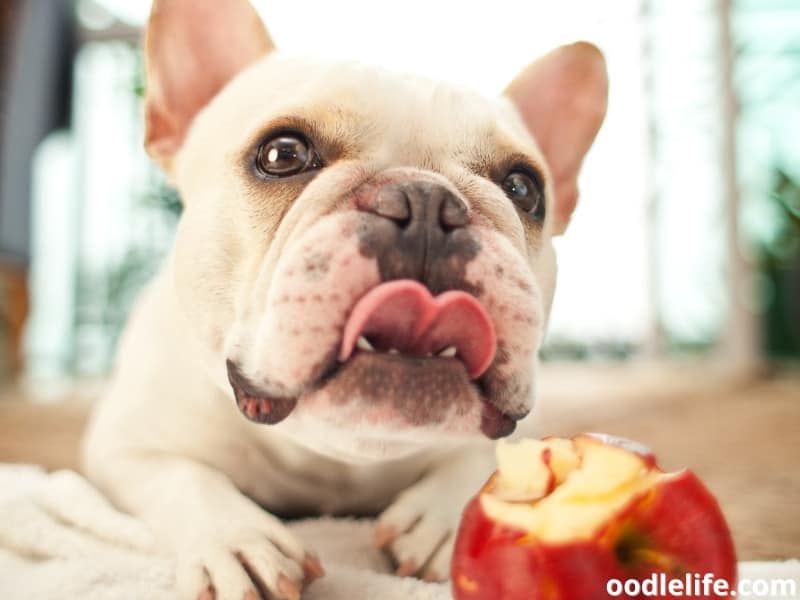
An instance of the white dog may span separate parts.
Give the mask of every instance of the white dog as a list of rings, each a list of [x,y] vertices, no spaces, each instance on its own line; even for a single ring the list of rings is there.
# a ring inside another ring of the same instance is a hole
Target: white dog
[[[110,391],[96,411],[85,442],[86,472],[120,507],[142,518],[177,557],[177,584],[182,598],[299,598],[303,585],[323,572],[317,558],[272,515],[326,514],[380,514],[375,540],[395,558],[399,574],[442,580],[448,576],[453,534],[463,506],[492,470],[491,440],[508,435],[531,408],[536,358],[554,291],[555,261],[551,238],[564,230],[577,200],[576,175],[606,111],[607,81],[602,54],[586,42],[560,48],[531,64],[496,98],[487,98],[444,84],[352,64],[332,64],[280,55],[247,0],[156,0],[147,30],[146,146],[178,188],[184,203],[174,251],[141,300],[124,335]]]

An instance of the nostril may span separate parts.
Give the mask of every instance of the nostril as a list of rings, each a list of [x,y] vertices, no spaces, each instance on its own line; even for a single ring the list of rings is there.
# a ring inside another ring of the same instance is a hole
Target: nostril
[[[410,181],[412,182],[390,183],[379,189],[366,210],[391,221],[401,229],[405,230],[415,225],[414,230],[434,232],[434,230],[447,234],[455,229],[467,226],[470,220],[470,213],[466,203],[460,196],[441,184],[424,181]]]
[[[387,186],[380,190],[375,200],[373,212],[378,215],[396,221],[400,224],[407,223],[410,219],[410,209],[408,197],[402,189],[395,187]]]
[[[440,222],[443,228],[450,229],[466,226],[469,222],[469,214],[466,206],[463,201],[451,193],[446,191],[440,209]]]

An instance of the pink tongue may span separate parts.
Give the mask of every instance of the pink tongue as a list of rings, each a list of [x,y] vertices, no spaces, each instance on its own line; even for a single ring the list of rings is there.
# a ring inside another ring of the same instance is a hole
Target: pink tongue
[[[339,358],[343,363],[351,356],[359,336],[365,336],[379,352],[395,347],[400,353],[421,356],[437,353],[450,346],[456,347],[456,355],[464,364],[471,378],[477,378],[487,370],[495,355],[497,342],[492,322],[486,311],[476,298],[462,291],[447,291],[434,298],[424,286],[414,280],[397,280],[378,285],[360,299],[353,309],[345,326]]]

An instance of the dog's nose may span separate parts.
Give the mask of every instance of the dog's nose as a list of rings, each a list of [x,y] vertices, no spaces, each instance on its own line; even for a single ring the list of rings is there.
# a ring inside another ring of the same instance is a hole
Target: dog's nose
[[[434,295],[450,289],[461,289],[468,292],[464,277],[465,264],[476,256],[480,248],[469,226],[471,216],[467,203],[445,185],[423,180],[386,183],[369,198],[369,202],[360,205],[360,209],[366,213],[358,229],[360,251],[364,256],[376,258],[382,280],[411,279],[424,283]]]
[[[410,233],[416,230],[420,231],[447,233],[454,229],[466,226],[469,222],[469,211],[464,201],[446,187],[437,183],[425,181],[410,181],[412,182],[391,183],[384,186],[379,190],[372,206],[372,212],[393,222],[399,227],[406,230]]]

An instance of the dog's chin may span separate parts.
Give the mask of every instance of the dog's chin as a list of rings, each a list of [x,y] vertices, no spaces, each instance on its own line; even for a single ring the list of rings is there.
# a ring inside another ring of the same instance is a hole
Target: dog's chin
[[[275,428],[276,432],[298,445],[321,455],[354,465],[364,465],[401,459],[427,452],[434,448],[438,449],[449,442],[457,445],[459,440],[444,439],[440,436],[424,435],[414,435],[410,432],[380,432],[361,427],[347,429],[331,423],[323,418],[316,418],[311,415],[294,414]]]
[[[425,443],[426,438],[446,437],[450,439],[480,436],[496,439],[512,434],[521,415],[507,414],[497,407],[485,393],[481,379],[471,380],[463,363],[455,357],[415,356],[358,350],[343,363],[338,363],[310,389],[297,397],[269,397],[261,393],[242,376],[236,367],[229,363],[228,369],[237,404],[243,415],[254,422],[273,425],[281,423],[280,429],[292,428],[301,422],[308,426],[315,422],[368,441],[363,445],[380,447],[392,441],[410,440]]]

